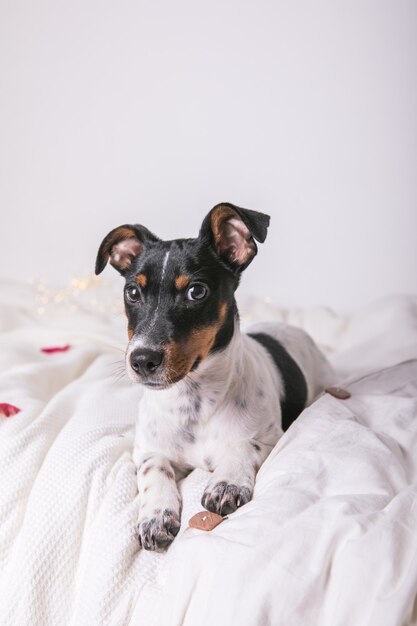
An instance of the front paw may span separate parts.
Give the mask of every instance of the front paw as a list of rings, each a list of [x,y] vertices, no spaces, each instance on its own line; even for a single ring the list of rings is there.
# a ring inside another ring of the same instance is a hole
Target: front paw
[[[137,525],[137,533],[140,544],[144,549],[149,550],[164,551],[172,542],[179,531],[180,527],[180,519],[176,512],[170,509],[166,509],[161,513],[156,513],[153,517],[149,518],[140,519]]]
[[[221,481],[213,485],[208,485],[202,497],[201,503],[204,508],[211,512],[217,513],[223,516],[232,513],[239,507],[247,503],[252,498],[252,491],[247,487]]]

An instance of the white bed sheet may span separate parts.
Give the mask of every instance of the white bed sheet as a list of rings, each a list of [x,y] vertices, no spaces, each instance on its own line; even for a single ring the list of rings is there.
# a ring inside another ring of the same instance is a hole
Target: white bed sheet
[[[207,473],[196,469],[181,485],[184,501],[182,530],[166,555],[139,551],[134,530],[138,504],[134,467],[131,458],[133,429],[140,389],[114,377],[114,362],[122,360],[124,320],[83,306],[76,311],[60,306],[39,318],[27,289],[3,284],[0,311],[0,399],[22,409],[15,417],[0,418],[0,625],[5,626],[70,626],[206,624],[354,626],[397,626],[417,624],[417,299],[410,297],[394,297],[378,302],[350,318],[342,318],[325,309],[282,311],[260,302],[241,302],[245,320],[278,319],[301,325],[315,337],[331,357],[341,381],[352,393],[351,399],[343,402],[326,395],[314,403],[285,434],[259,472],[253,500],[210,533],[189,529],[185,523],[197,510]],[[45,355],[40,347],[70,344],[68,352]]]

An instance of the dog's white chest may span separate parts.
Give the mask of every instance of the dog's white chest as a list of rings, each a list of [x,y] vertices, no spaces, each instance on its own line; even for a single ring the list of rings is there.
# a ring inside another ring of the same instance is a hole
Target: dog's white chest
[[[239,441],[253,439],[273,446],[281,435],[280,381],[275,369],[266,360],[262,361],[251,367],[252,361],[247,361],[244,375],[237,367],[235,372],[216,370],[213,376],[201,377],[198,385],[178,385],[164,392],[145,392],[140,404],[135,446],[139,450],[163,453],[176,466],[190,469],[198,467],[212,471],[226,457]]]
[[[139,409],[139,419],[136,436],[136,441],[140,448],[163,453],[175,466],[187,468],[199,467],[210,470],[217,465],[226,445],[233,437],[232,421],[226,418],[222,411],[212,414],[208,420],[206,415],[210,410],[209,401],[201,401],[197,403],[182,401],[175,406],[169,407],[156,406],[143,399]]]

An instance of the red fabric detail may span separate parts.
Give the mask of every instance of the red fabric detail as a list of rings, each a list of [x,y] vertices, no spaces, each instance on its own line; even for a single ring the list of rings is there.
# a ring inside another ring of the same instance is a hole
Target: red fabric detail
[[[47,347],[41,348],[41,351],[46,354],[52,354],[58,352],[64,352],[68,351],[71,347],[70,345],[63,345],[65,346],[51,347]]]
[[[15,415],[20,412],[20,409],[13,405],[6,403],[0,403],[0,414],[1,414],[5,417],[11,417]]]

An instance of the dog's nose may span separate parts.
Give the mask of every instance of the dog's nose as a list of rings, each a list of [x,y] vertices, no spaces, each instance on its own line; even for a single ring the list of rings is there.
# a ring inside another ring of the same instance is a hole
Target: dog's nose
[[[148,376],[156,371],[161,364],[163,359],[163,352],[155,350],[141,348],[133,351],[130,358],[131,367],[135,372],[144,376]]]

